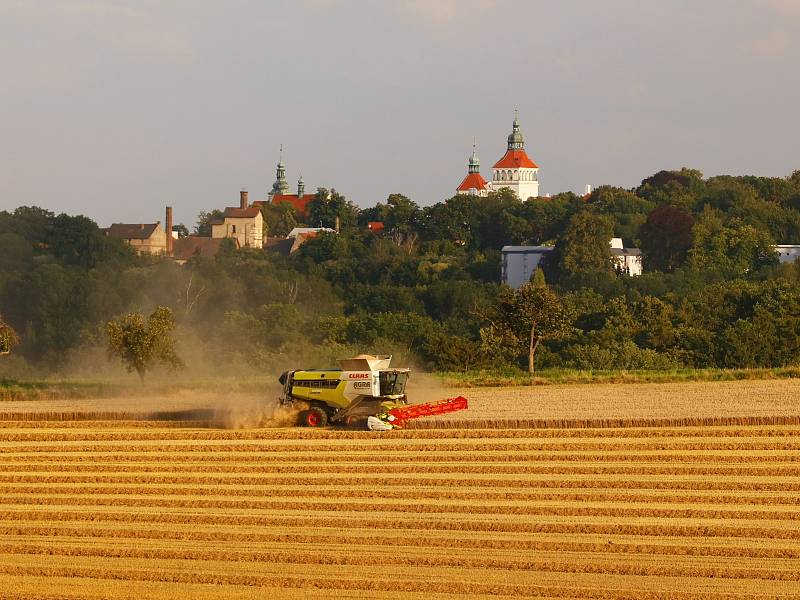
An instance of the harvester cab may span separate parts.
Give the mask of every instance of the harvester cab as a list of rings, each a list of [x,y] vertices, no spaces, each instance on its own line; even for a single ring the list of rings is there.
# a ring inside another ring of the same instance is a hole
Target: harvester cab
[[[320,370],[297,370],[284,372],[279,379],[283,389],[280,401],[282,405],[290,405],[297,400],[309,403],[309,408],[300,412],[300,423],[307,426],[320,427],[333,423],[353,424],[366,421],[370,418],[406,404],[406,386],[410,373],[409,368],[390,368],[391,355],[360,355],[356,357],[340,360],[340,369]]]

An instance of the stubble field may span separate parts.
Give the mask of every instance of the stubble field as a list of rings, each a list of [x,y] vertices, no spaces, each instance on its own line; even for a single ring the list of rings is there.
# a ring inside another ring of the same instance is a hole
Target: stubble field
[[[800,598],[800,410],[792,411],[793,390],[774,391],[772,409],[759,398],[748,408],[745,394],[734,395],[724,424],[713,424],[719,417],[703,414],[702,401],[676,400],[682,411],[653,412],[661,427],[607,426],[621,417],[599,390],[596,408],[589,412],[498,412],[493,422],[489,395],[476,395],[473,415],[425,424],[424,428],[383,433],[282,428],[217,429],[192,421],[56,420],[57,415],[0,416],[0,596],[16,598],[257,598],[274,597],[431,598],[516,596],[558,598]],[[536,400],[550,388],[506,392]],[[631,386],[619,386],[619,402],[635,401]],[[624,424],[634,425],[648,414],[643,406]],[[555,427],[569,415],[577,420]]]

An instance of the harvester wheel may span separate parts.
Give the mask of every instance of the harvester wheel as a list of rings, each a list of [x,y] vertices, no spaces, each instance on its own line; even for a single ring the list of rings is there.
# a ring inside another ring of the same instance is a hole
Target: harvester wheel
[[[323,427],[327,425],[328,421],[328,416],[324,409],[315,406],[300,413],[300,421],[302,425],[309,427]]]

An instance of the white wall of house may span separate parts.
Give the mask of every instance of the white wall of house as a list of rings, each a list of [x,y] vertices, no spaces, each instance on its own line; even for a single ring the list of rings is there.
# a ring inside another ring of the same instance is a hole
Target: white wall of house
[[[553,247],[545,246],[503,246],[502,251],[501,268],[502,282],[515,289],[528,282],[544,257],[549,253],[553,251]],[[626,274],[633,276],[642,275],[642,255],[638,248],[623,248],[622,238],[613,238],[609,242],[613,258],[621,271]]]
[[[519,168],[517,169],[493,169],[493,178],[488,184],[492,191],[496,191],[505,188],[511,189],[523,201],[531,197],[539,197],[538,168]]]
[[[166,234],[159,224],[153,231],[150,237],[146,239],[133,238],[124,240],[140,254],[162,254],[166,252]]]
[[[506,246],[502,248],[502,260],[501,264],[502,272],[502,281],[511,287],[516,289],[525,283],[527,283],[545,255],[552,251],[554,247],[540,246]]]
[[[226,217],[223,223],[212,225],[212,238],[236,238],[240,247],[263,248],[263,218],[260,212],[254,218],[246,218]]]

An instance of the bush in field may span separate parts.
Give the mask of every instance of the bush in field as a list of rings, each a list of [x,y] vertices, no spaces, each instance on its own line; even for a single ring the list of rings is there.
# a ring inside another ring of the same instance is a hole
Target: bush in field
[[[13,328],[6,324],[0,315],[0,355],[7,354],[19,343],[19,338]]]
[[[119,358],[129,372],[136,371],[143,380],[148,369],[160,363],[174,369],[185,366],[175,351],[172,333],[175,327],[175,319],[171,309],[164,307],[158,307],[145,322],[144,316],[138,313],[130,313],[119,319],[107,323],[108,351],[110,356]]]

